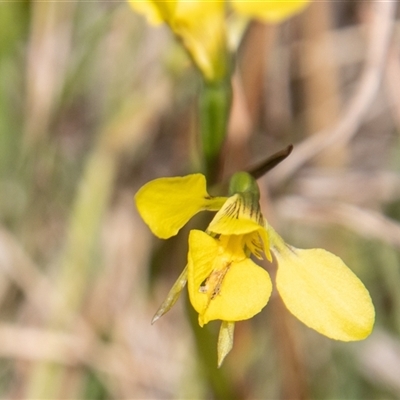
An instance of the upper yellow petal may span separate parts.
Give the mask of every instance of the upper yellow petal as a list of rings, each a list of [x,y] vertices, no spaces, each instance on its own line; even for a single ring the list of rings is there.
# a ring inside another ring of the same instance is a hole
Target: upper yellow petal
[[[257,1],[249,0],[231,0],[232,7],[239,13],[248,17],[260,19],[267,22],[279,22],[301,11],[311,0],[295,0],[291,1],[281,0],[261,0]]]
[[[228,198],[222,207],[215,216],[209,225],[208,230],[215,233],[225,235],[238,234],[242,235],[256,231],[261,227],[263,227],[264,221],[260,210],[258,201],[251,201],[251,196],[246,196],[242,193],[238,193]]]
[[[357,277],[343,262],[340,258],[322,249],[301,250],[288,246],[273,250],[278,260],[278,270],[276,280],[278,290],[287,308],[299,319],[308,326],[322,334],[333,339],[345,341],[361,340],[367,337],[371,332],[374,324],[375,312],[369,293],[363,284]]]
[[[217,319],[233,322],[250,318],[259,312],[267,303],[272,290],[271,280],[267,272],[253,262],[242,253],[242,257],[239,257],[240,251],[225,249],[219,245],[219,242],[203,232],[194,230],[190,232],[189,243],[188,270],[188,285],[190,300],[193,306],[199,314],[199,323],[202,325]]]
[[[198,212],[205,209],[212,210],[219,209],[227,199],[218,197],[214,198],[208,195],[206,187],[206,181],[204,175],[200,174],[192,174],[182,177],[160,178],[149,182],[142,187],[135,195],[135,200],[137,208],[141,216],[154,234],[159,237],[165,239],[175,235],[187,223],[190,218]]]
[[[227,199],[223,206],[218,212],[208,226],[207,231],[221,235],[245,235],[253,233],[253,235],[248,236],[249,250],[258,256],[258,252],[251,251],[260,243],[264,248],[264,252],[268,260],[272,260],[269,248],[269,240],[267,232],[264,226],[265,222],[260,210],[258,200],[253,199],[251,193],[237,193]],[[253,242],[252,246],[249,241]]]

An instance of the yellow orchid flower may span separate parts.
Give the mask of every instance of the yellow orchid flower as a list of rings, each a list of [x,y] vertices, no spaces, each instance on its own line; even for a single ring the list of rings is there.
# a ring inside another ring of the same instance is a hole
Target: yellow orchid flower
[[[251,318],[260,311],[267,303],[272,290],[272,284],[268,273],[250,259],[251,253],[260,259],[264,251],[268,260],[272,260],[267,232],[259,204],[259,192],[250,175],[237,172],[231,180],[230,192],[234,194],[230,197],[212,197],[207,193],[205,177],[201,174],[194,174],[184,177],[162,178],[154,180],[144,185],[134,197],[139,212],[154,234],[162,238],[174,236],[185,223],[198,212],[204,210],[219,210],[207,228],[207,233],[195,230],[190,233],[189,244],[188,264],[170,291],[167,297],[153,318],[153,323],[170,309],[175,303],[187,281],[191,304],[199,314],[199,324],[202,326],[212,320],[219,319],[223,321],[218,342],[218,366],[232,347],[233,339],[234,322]]]
[[[170,0],[166,1],[150,0],[127,0],[134,10],[146,16],[150,23],[155,25],[165,22],[182,42],[196,65],[207,81],[217,81],[222,79],[227,75],[229,67],[229,60],[226,35],[225,14],[227,1],[189,0]],[[284,1],[273,1],[269,0],[257,1],[231,0],[231,6],[237,12],[247,17],[256,18],[270,22],[279,22],[298,12],[305,7],[310,0]]]
[[[223,1],[199,1],[187,0],[183,1],[173,0],[163,1],[141,0],[129,0],[131,7],[136,11],[146,16],[150,23],[159,24],[163,22],[167,23],[170,28],[183,44],[192,58],[195,65],[199,68],[206,80],[211,81],[217,81],[225,77],[228,72],[228,56],[225,23],[225,6]]]
[[[234,322],[254,317],[267,304],[272,290],[271,280],[267,272],[251,260],[251,254],[262,259],[262,252],[272,262],[271,250],[279,264],[276,279],[277,289],[289,311],[309,327],[330,338],[343,341],[362,340],[369,335],[373,327],[375,315],[373,304],[366,288],[341,259],[322,249],[301,250],[287,244],[283,240],[264,219],[259,206],[259,190],[256,182],[248,173],[238,172],[232,178],[230,184],[230,197],[212,197],[207,194],[205,176],[196,174],[175,178],[162,178],[149,182],[140,189],[135,197],[137,207],[142,217],[156,235],[165,238],[172,236],[195,214],[202,210],[219,210],[205,232],[192,230],[189,235],[188,264],[154,317],[153,322],[170,309],[187,282],[190,301],[199,316],[199,322],[201,326],[213,320],[222,320],[218,346],[218,364],[220,365],[232,347]]]

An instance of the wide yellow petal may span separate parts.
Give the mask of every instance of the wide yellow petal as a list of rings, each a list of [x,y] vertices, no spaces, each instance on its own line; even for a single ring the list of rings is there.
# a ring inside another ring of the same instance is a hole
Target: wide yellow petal
[[[361,340],[367,337],[371,332],[374,324],[375,312],[369,293],[363,284],[357,277],[343,262],[340,258],[322,249],[301,250],[287,245],[274,250],[278,263],[278,270],[276,280],[278,290],[286,306],[292,314],[308,326],[322,334],[333,339],[345,341]]]
[[[271,280],[267,272],[246,257],[240,260],[231,258],[231,253],[225,253],[216,240],[212,238],[203,232],[194,230],[190,232],[189,243],[188,272],[188,285],[190,300],[193,306],[199,314],[199,322],[201,326],[212,320],[218,319],[231,322],[248,319],[259,313],[267,303],[272,290]],[[208,289],[206,278],[214,280]]]
[[[212,320],[238,321],[248,319],[260,312],[264,308],[268,301],[272,290],[272,284],[268,273],[249,259],[238,262],[233,261],[221,284],[219,291],[209,303],[203,314],[199,316],[199,320],[202,326]]]
[[[247,0],[231,0],[231,4],[235,11],[243,15],[253,18],[259,19],[268,22],[279,22],[290,17],[294,14],[300,12],[311,0],[295,0],[291,1],[281,0],[261,0],[257,1]]]
[[[217,210],[222,206],[226,199],[219,197],[214,198],[208,195],[206,188],[206,181],[204,175],[200,174],[192,174],[182,177],[160,178],[149,182],[142,187],[135,195],[135,200],[138,211],[145,222],[156,236],[165,239],[175,235],[188,221],[193,216],[198,212],[202,210]]]

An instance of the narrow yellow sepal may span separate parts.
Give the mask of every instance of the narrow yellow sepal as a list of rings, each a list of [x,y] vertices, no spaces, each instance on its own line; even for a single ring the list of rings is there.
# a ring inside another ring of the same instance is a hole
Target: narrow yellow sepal
[[[266,22],[272,22],[277,23],[282,21],[301,11],[306,7],[310,0],[295,0],[291,1],[273,0],[261,0],[257,1],[247,0],[231,0],[231,4],[236,12],[245,16],[262,20]]]
[[[153,324],[162,316],[170,310],[179,298],[181,292],[185,286],[187,282],[187,265],[170,290],[166,298],[161,305],[154,316],[151,322]]]
[[[223,248],[218,240],[214,239],[202,231],[192,230],[189,237],[188,272],[188,287],[191,304],[199,314],[199,324],[202,326],[212,320],[235,321],[248,319],[259,313],[268,302],[272,289],[272,284],[268,273],[262,268],[258,266],[245,255],[243,251],[235,245],[230,248]]]
[[[219,333],[217,350],[218,348],[218,368],[221,366],[225,358],[229,353],[233,347],[234,333],[234,329],[235,323],[233,322],[222,321]]]
[[[375,316],[374,308],[369,293],[363,284],[358,278],[344,263],[340,258],[322,249],[302,250],[286,245],[273,251],[277,258],[278,266],[276,281],[278,291],[289,311],[309,327],[330,338],[345,341],[362,340],[370,334],[373,328]]]
[[[198,212],[202,210],[218,210],[225,202],[226,198],[209,196],[206,189],[206,181],[204,175],[200,174],[193,174],[182,177],[160,178],[149,182],[142,187],[135,195],[135,200],[138,211],[145,222],[156,236],[165,239],[176,235],[181,228]]]

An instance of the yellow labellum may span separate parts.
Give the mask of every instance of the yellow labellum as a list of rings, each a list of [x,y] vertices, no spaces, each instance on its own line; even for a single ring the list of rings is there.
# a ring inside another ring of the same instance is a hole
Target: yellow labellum
[[[374,325],[375,311],[369,293],[363,284],[357,277],[344,263],[340,258],[322,249],[301,250],[285,244],[274,249],[278,264],[278,270],[276,278],[277,289],[289,311],[305,324],[322,334],[333,339],[344,341],[362,340],[370,334]]]
[[[139,190],[135,196],[135,200],[138,211],[145,222],[156,236],[165,239],[176,235],[181,228],[198,212],[202,210],[219,210],[226,200],[224,197],[212,197],[207,193],[205,176],[201,174],[192,174],[182,177],[161,178],[150,181]]]
[[[192,230],[189,237],[188,272],[188,288],[191,303],[199,314],[199,324],[202,326],[212,320],[218,319],[231,322],[248,319],[259,313],[267,303],[272,290],[272,284],[268,273],[262,268],[258,266],[246,256],[243,250],[243,238],[239,235],[234,235],[216,240],[202,231]]]

